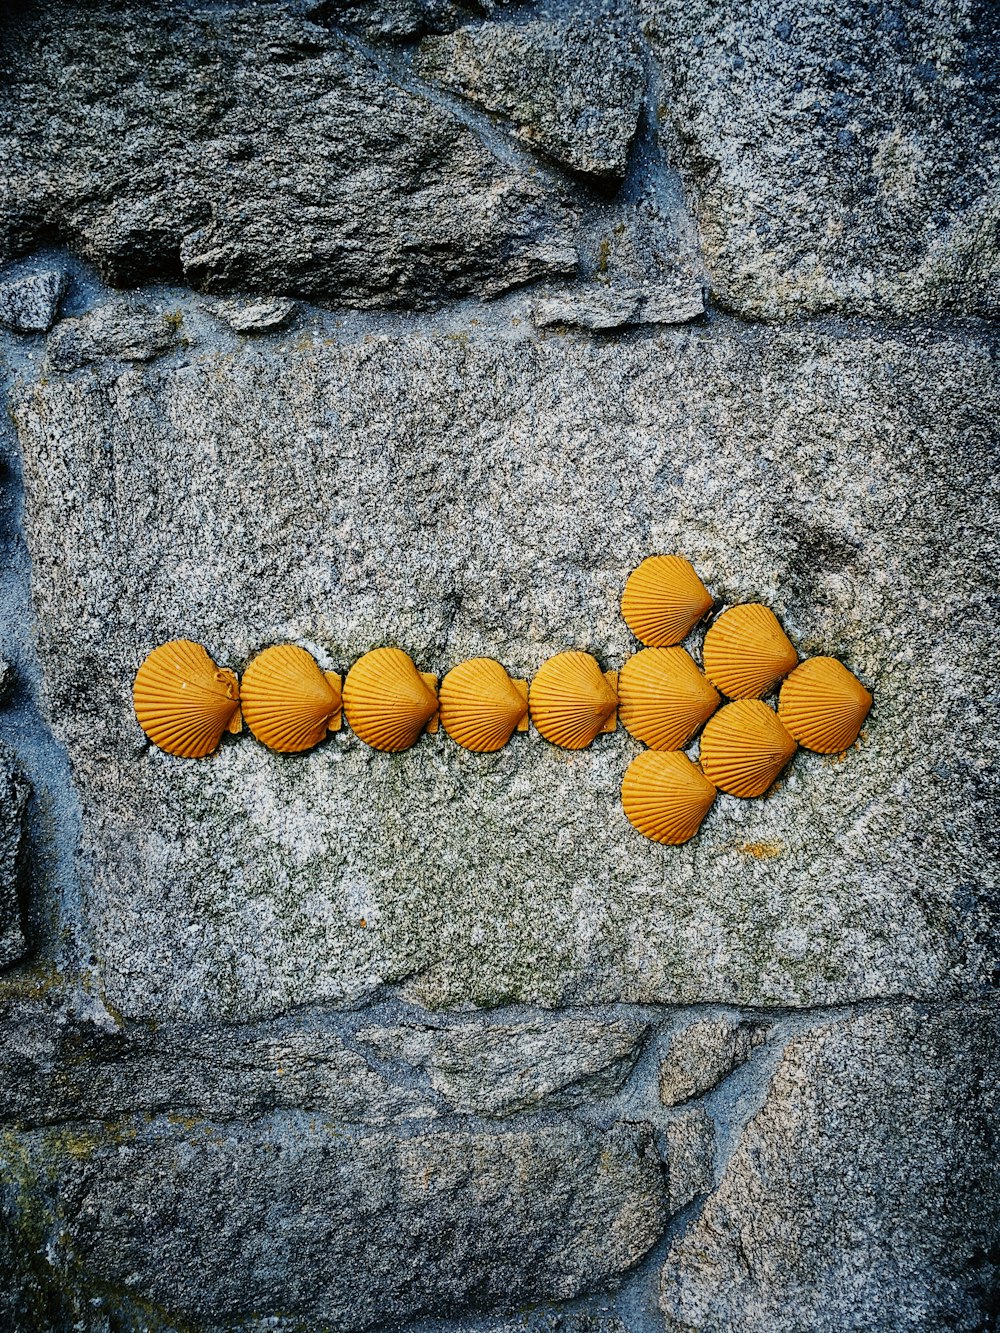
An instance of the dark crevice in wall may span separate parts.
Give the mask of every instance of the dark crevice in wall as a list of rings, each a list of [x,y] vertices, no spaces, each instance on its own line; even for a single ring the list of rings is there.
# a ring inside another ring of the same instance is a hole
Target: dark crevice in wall
[[[264,293],[248,290],[223,296],[201,293],[185,285],[160,280],[124,289],[108,286],[93,267],[62,247],[37,251],[16,266],[17,273],[46,268],[64,268],[71,277],[60,310],[60,322],[81,317],[108,304],[119,302],[123,310],[146,310],[176,319],[179,336],[173,349],[153,354],[145,363],[186,364],[189,357],[218,348],[234,351],[298,340],[304,335],[338,343],[358,342],[374,335],[394,337],[452,337],[472,340],[497,338],[538,341],[570,339],[609,345],[684,336],[706,339],[735,333],[752,340],[785,330],[808,332],[841,342],[876,339],[916,346],[955,339],[997,340],[1000,321],[971,318],[875,318],[834,314],[804,316],[796,320],[767,321],[744,318],[715,304],[709,295],[704,316],[681,324],[639,324],[600,332],[575,327],[536,329],[532,315],[532,300],[552,285],[539,281],[488,301],[470,297],[448,301],[435,310],[371,310],[298,300],[294,314],[278,328],[263,332],[236,333],[216,311],[220,302],[250,303],[272,299]],[[26,385],[53,370],[45,365],[46,337],[24,338],[0,333],[6,348],[5,396],[9,397],[16,365],[19,382]],[[9,451],[18,452],[8,417]],[[123,365],[109,356],[109,365]],[[19,472],[13,486],[20,487]]]
[[[44,339],[3,337],[0,343],[0,390],[6,407],[0,420],[0,559],[4,571],[0,581],[0,649],[12,664],[14,680],[10,694],[0,705],[0,740],[12,753],[32,784],[32,794],[28,809],[26,859],[22,879],[28,952],[15,969],[57,966],[72,975],[81,967],[75,926],[79,916],[79,888],[76,863],[80,816],[67,754],[53,736],[44,713],[44,686],[36,651],[32,606],[30,560],[23,534],[24,491],[18,450],[8,404],[13,381],[34,378],[39,372]]]

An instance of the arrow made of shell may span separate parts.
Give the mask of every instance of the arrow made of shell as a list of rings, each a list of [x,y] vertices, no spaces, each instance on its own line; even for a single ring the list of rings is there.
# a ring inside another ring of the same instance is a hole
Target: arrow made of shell
[[[546,740],[568,749],[581,749],[620,722],[649,748],[631,762],[622,784],[623,809],[636,830],[655,841],[677,846],[695,835],[720,790],[745,799],[768,791],[799,745],[823,754],[842,753],[855,742],[873,699],[857,677],[833,657],[815,657],[802,661],[772,611],[756,602],[723,610],[705,632],[702,670],[680,642],[711,611],[715,601],[687,559],[677,555],[649,556],[628,578],[621,602],[625,622],[644,646],[618,672],[604,671],[592,655],[579,651],[560,652],[542,665],[530,684],[510,677],[500,662],[480,656],[458,664],[442,678],[420,671],[404,651],[386,646],[369,651],[353,665],[345,678],[322,670],[306,650],[290,643],[267,648],[250,661],[240,682],[233,671],[217,667],[201,644],[178,639],[155,648],[141,664],[132,689],[136,717],[151,742],[174,756],[199,759],[215,751],[224,732],[238,733],[244,719],[255,738],[281,754],[307,751],[341,726],[342,713],[361,740],[386,753],[405,750],[440,723],[455,742],[475,752],[495,752],[531,722]],[[700,733],[700,754],[696,764],[682,750]],[[782,680],[777,712],[761,700]]]

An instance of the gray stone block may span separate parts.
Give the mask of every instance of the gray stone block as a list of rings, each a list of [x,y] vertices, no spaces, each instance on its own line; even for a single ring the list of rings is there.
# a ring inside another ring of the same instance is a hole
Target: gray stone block
[[[748,1059],[755,1048],[765,1040],[769,1031],[768,1023],[723,1017],[696,1021],[672,1034],[660,1066],[659,1085],[660,1100],[667,1106],[673,1106],[708,1092]]]
[[[1000,1232],[1000,1182],[995,1145],[1000,1122],[997,1092],[1000,1031],[996,1006],[989,1002],[928,1013],[913,1007],[886,1009],[824,1024],[788,1043],[764,1105],[745,1130],[718,1188],[693,1226],[670,1246],[662,1273],[662,1301],[669,1333],[740,1328],[742,1333],[829,1333],[849,1327],[863,1333],[986,1328],[996,1298],[996,1238]]]
[[[174,349],[180,341],[182,318],[179,313],[161,313],[142,302],[114,299],[77,318],[63,320],[48,341],[48,360],[53,369],[65,372],[108,359],[133,362],[150,361]]]
[[[772,320],[833,311],[878,316],[933,314],[994,317],[1000,312],[1000,114],[992,80],[1000,49],[1000,10],[994,5],[930,3],[894,9],[775,1],[759,12],[736,0],[698,0],[680,5],[644,0],[639,9],[665,81],[660,109],[663,151],[681,168],[696,215],[705,264],[716,301],[746,318]]]
[[[287,323],[297,308],[297,302],[279,298],[265,301],[240,300],[218,301],[212,311],[237,333],[261,333],[273,331]]]
[[[51,269],[34,273],[26,273],[0,281],[0,324],[18,333],[44,333],[51,328],[57,317],[59,305],[66,286],[66,275],[64,271]]]
[[[577,261],[559,203],[523,173],[499,161],[457,117],[403,86],[344,34],[276,5],[236,7],[222,23],[212,4],[163,10],[60,3],[30,7],[6,29],[0,64],[0,173],[9,185],[0,208],[0,258],[17,254],[54,235],[73,245],[115,282],[124,285],[174,275],[205,291],[320,297],[364,307],[436,303],[461,293],[495,294],[537,276],[572,271]],[[66,78],[67,67],[86,71],[82,77]]]
[[[389,1080],[346,1043],[343,1035],[318,1018],[292,1018],[267,1026],[197,1026],[190,1024],[131,1025],[118,1023],[99,1002],[58,992],[48,995],[0,995],[0,1120],[35,1126],[63,1124],[68,1120],[109,1120],[135,1115],[165,1114],[229,1121],[254,1118],[278,1109],[315,1113],[352,1125],[384,1126],[430,1118],[437,1112],[431,1098]],[[70,1064],[74,1072],[70,1081],[60,1075]]]
[[[418,51],[415,65],[420,74],[456,91],[483,108],[511,119],[519,138],[573,170],[602,179],[619,180],[625,173],[630,146],[637,129],[645,88],[645,73],[635,34],[622,20],[606,13],[595,20],[578,10],[565,21],[535,20],[517,23],[485,23],[442,36],[425,38]]]
[[[604,331],[642,324],[684,324],[704,314],[704,297],[700,285],[689,281],[641,288],[594,286],[540,299],[534,305],[534,321],[539,328],[561,325],[575,326],[597,331]]]
[[[185,365],[85,370],[24,390],[15,408],[27,484],[26,519],[49,715],[73,762],[83,817],[81,932],[111,1003],[136,1018],[256,1017],[311,1003],[353,1004],[395,983],[426,1004],[651,1002],[797,1006],[901,995],[946,998],[994,974],[996,938],[989,897],[990,625],[980,614],[983,573],[997,562],[987,494],[968,480],[989,475],[997,385],[988,339],[715,328],[711,337],[678,329],[623,343],[496,333],[481,326],[459,339],[406,332],[341,342],[274,338],[248,345],[237,368],[226,353],[188,348]],[[659,847],[634,834],[619,807],[621,776],[638,747],[621,730],[571,754],[529,733],[494,755],[470,755],[440,732],[401,756],[378,754],[345,731],[306,756],[277,757],[245,734],[198,763],[148,750],[131,710],[131,678],[148,649],[178,635],[202,640],[222,665],[239,668],[266,643],[300,641],[339,671],[376,644],[395,643],[438,674],[467,656],[493,654],[522,677],[559,649],[586,647],[615,668],[636,648],[617,607],[628,571],[647,554],[666,549],[690,556],[721,603],[761,599],[776,610],[801,652],[838,655],[874,690],[875,705],[861,741],[842,761],[801,752],[767,800],[720,797],[697,838],[681,849]]]
[[[365,1028],[358,1035],[382,1056],[405,1061],[428,1073],[432,1087],[444,1096],[457,1112],[501,1117],[531,1109],[544,1102],[546,1109],[569,1106],[618,1091],[632,1068],[649,1026],[639,1021],[608,1022],[595,1018],[562,1015],[500,1024],[467,1023],[436,1027]]]
[[[664,1132],[667,1148],[668,1199],[671,1212],[680,1211],[698,1197],[711,1191],[715,1183],[714,1172],[715,1128],[712,1120],[701,1107],[694,1107],[681,1112],[669,1121]]]
[[[77,1277],[157,1308],[172,1320],[255,1327],[269,1314],[349,1333],[421,1316],[515,1310],[543,1299],[576,1297],[627,1270],[656,1242],[667,1222],[662,1173],[648,1126],[617,1124],[603,1132],[569,1122],[510,1132],[451,1131],[399,1139],[339,1132],[335,1124],[302,1116],[276,1116],[241,1125],[153,1123],[124,1128],[84,1127],[63,1144],[58,1136],[12,1135],[0,1153],[0,1178],[16,1159],[21,1181],[44,1172],[52,1209],[49,1235],[46,1261],[57,1268],[71,1257]]]

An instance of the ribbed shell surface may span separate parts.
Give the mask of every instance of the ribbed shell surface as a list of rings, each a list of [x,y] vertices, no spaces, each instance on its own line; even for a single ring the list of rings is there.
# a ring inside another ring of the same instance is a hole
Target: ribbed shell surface
[[[705,677],[687,651],[679,647],[643,649],[626,662],[618,675],[619,719],[634,737],[656,750],[673,751],[682,749],[721,704],[720,694]]]
[[[154,649],[139,667],[133,686],[133,701],[137,719],[150,740],[166,753],[187,758],[202,758],[213,752],[225,731],[239,732],[240,726],[239,687],[235,672],[217,667],[201,644],[188,640],[173,640]]]
[[[513,680],[502,665],[493,659],[481,657],[462,662],[444,676],[439,692],[441,722],[450,737],[465,748],[480,753],[495,752],[503,747],[516,729],[526,729],[528,709],[526,682]]]
[[[680,752],[644,751],[631,762],[623,780],[622,797],[623,808],[632,825],[647,838],[668,845],[682,845],[696,834],[716,797],[716,788],[687,756]]]
[[[380,648],[371,651],[358,660],[347,674],[343,689],[343,704],[350,726],[363,741],[379,750],[397,752],[410,748],[437,716],[438,698],[405,651],[393,648]]]
[[[706,777],[720,789],[739,798],[761,796],[773,783],[795,753],[796,743],[773,710],[760,700],[738,700],[723,707],[705,724],[700,743],[700,763]]]
[[[531,719],[539,732],[552,743],[571,749],[585,748],[603,730],[613,728],[617,704],[616,691],[594,657],[586,652],[569,651],[555,655],[543,664],[531,682],[529,697]]]
[[[622,614],[633,634],[644,644],[651,647],[666,647],[678,644],[700,619],[706,615],[713,605],[713,599],[688,560],[676,555],[658,555],[646,558],[628,577],[621,602]]]
[[[816,657],[803,662],[784,681],[779,700],[779,717],[791,735],[804,747],[823,754],[840,753],[848,749],[856,739],[872,705],[872,696],[852,672],[834,658]]]
[[[709,628],[704,639],[703,654],[705,674],[722,693],[732,699],[759,698],[797,665],[797,653],[772,611],[762,604],[745,604],[727,609]]]
[[[254,735],[267,746],[281,753],[298,753],[314,747],[339,720],[341,708],[340,678],[323,672],[310,654],[301,647],[289,643],[267,648],[251,661],[244,672],[241,685],[241,697],[244,719]]]

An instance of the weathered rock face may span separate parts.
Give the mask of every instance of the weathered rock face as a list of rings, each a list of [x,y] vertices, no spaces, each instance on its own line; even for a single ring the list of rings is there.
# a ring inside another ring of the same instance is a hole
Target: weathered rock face
[[[316,1001],[354,1002],[397,980],[425,1003],[684,1001],[797,1005],[893,995],[947,996],[993,975],[989,901],[976,886],[989,864],[964,856],[986,819],[986,623],[977,616],[981,573],[995,558],[983,497],[966,480],[989,473],[986,425],[997,390],[988,344],[972,339],[831,338],[820,334],[675,333],[613,346],[563,339],[541,342],[499,330],[461,340],[415,336],[273,342],[232,356],[188,347],[182,364],[63,376],[22,394],[16,408],[28,486],[27,522],[51,721],[68,746],[84,804],[85,935],[112,1003],[132,1017],[257,1016]],[[648,552],[685,550],[723,602],[763,599],[775,608],[802,652],[841,655],[874,690],[876,704],[863,742],[843,764],[800,752],[779,791],[761,803],[721,797],[698,839],[681,850],[659,848],[632,833],[619,807],[621,776],[636,747],[622,731],[572,755],[531,734],[492,757],[469,755],[442,734],[390,759],[345,733],[305,756],[279,758],[244,736],[201,764],[147,750],[130,708],[130,682],[145,651],[174,636],[195,636],[225,665],[239,667],[268,642],[303,641],[339,670],[377,643],[397,643],[438,673],[467,655],[493,654],[523,677],[555,650],[583,646],[616,667],[634,648],[617,608],[626,573]]]
[[[25,954],[26,946],[19,889],[25,841],[25,814],[30,788],[23,774],[8,754],[0,748],[0,968],[8,966]]]
[[[705,314],[704,297],[699,284],[683,279],[671,285],[657,284],[651,287],[640,288],[629,286],[594,286],[569,295],[545,297],[536,303],[533,312],[534,322],[541,328],[565,325],[599,331],[604,331],[642,324],[684,324]]]
[[[0,1061],[0,1118],[32,1126],[62,1124],[69,1120],[108,1121],[135,1115],[169,1114],[226,1121],[284,1109],[325,1115],[338,1121],[376,1126],[437,1115],[436,1101],[414,1088],[400,1085],[370,1066],[349,1044],[349,1035],[318,1019],[290,1019],[267,1028],[172,1024],[122,1028],[100,1005],[69,1006],[50,996],[0,998],[0,1027],[5,1039]],[[59,1077],[65,1065],[75,1066],[71,1080]]]
[[[712,1120],[701,1107],[687,1109],[668,1122],[665,1133],[668,1149],[668,1205],[672,1212],[680,1211],[700,1195],[707,1194],[714,1185],[714,1164],[715,1132]]]
[[[1000,68],[1000,28],[996,6],[938,1],[916,6],[801,4],[780,0],[762,15],[735,0],[698,0],[680,5],[643,0],[649,37],[663,72],[667,144],[681,164],[698,219],[705,260],[717,301],[749,317],[769,319],[835,310],[871,314],[957,313],[996,317],[1000,208],[997,72]]]
[[[625,173],[629,148],[636,132],[646,79],[634,34],[605,14],[593,22],[576,14],[565,22],[487,23],[443,36],[426,38],[421,44],[415,65],[419,73],[456,91],[487,110],[511,118],[519,137],[573,170],[598,178],[620,179]]]
[[[500,1117],[530,1108],[544,1100],[548,1107],[572,1106],[595,1096],[604,1096],[618,1091],[630,1071],[648,1027],[640,1022],[605,1022],[567,1016],[554,1022],[536,1019],[501,1025],[467,1024],[433,1028],[423,1026],[362,1029],[358,1039],[371,1045],[383,1056],[403,1059],[428,1071],[432,1086],[459,1112]]]
[[[609,1283],[634,1266],[661,1235],[667,1220],[667,1176],[649,1125],[612,1119],[602,1129],[553,1113],[616,1093],[630,1067],[643,1027],[577,1016],[546,1032],[541,1017],[478,1031],[471,1022],[454,1027],[457,1061],[445,1068],[443,1042],[437,1045],[444,1097],[414,1087],[411,1075],[429,1062],[410,1037],[417,1027],[373,1026],[378,1014],[339,1017],[317,1013],[260,1026],[123,1025],[93,999],[73,1003],[45,988],[0,994],[0,1122],[18,1127],[0,1137],[0,1238],[46,1250],[46,1262],[8,1276],[10,1323],[19,1330],[27,1311],[59,1301],[86,1315],[89,1292],[122,1291],[172,1328],[230,1321],[251,1330],[267,1312],[347,1331],[417,1315],[511,1309],[530,1301],[564,1299]],[[465,1109],[497,1116],[540,1109],[543,1118],[487,1128],[461,1117]],[[525,1075],[515,1066],[541,1052],[544,1071]],[[680,1143],[674,1175],[691,1170]],[[0,1277],[10,1253],[0,1243]]]
[[[54,370],[66,372],[109,359],[117,361],[138,362],[151,361],[176,347],[180,338],[180,316],[169,317],[141,304],[132,304],[122,301],[112,301],[81,317],[63,320],[48,342],[48,362]]]
[[[43,272],[11,277],[0,283],[0,324],[18,333],[42,333],[48,331],[55,321],[66,282],[65,273],[60,270],[49,270]]]
[[[448,1312],[455,1308],[510,1308],[542,1297],[573,1297],[633,1264],[657,1240],[665,1220],[661,1164],[651,1149],[648,1130],[622,1124],[601,1133],[570,1124],[519,1132],[421,1134],[396,1141],[368,1134],[332,1136],[302,1117],[272,1117],[256,1125],[224,1126],[206,1122],[191,1128],[156,1122],[127,1132],[119,1142],[96,1136],[59,1155],[56,1178],[49,1183],[63,1262],[81,1266],[94,1279],[128,1289],[178,1318],[246,1321],[274,1311],[352,1333],[395,1319]],[[38,1136],[26,1137],[21,1170],[45,1170],[54,1146]],[[405,1250],[388,1243],[392,1236],[406,1236]]]
[[[768,1027],[766,1023],[724,1017],[698,1021],[672,1035],[660,1068],[659,1085],[660,1098],[667,1107],[680,1104],[709,1091],[749,1058],[755,1048],[767,1039]]]
[[[996,1076],[1000,1029],[995,1005],[929,1012],[914,1008],[886,1010],[826,1024],[789,1043],[762,1110],[753,1119],[699,1221],[673,1245],[664,1265],[662,1297],[668,1331],[739,1329],[752,1333],[851,1328],[866,1331],[987,1328],[996,1279],[1000,1200],[996,1144],[1000,1123]]]
[[[428,32],[443,32],[449,30],[471,15],[490,13],[494,8],[493,0],[472,0],[469,4],[453,3],[448,0],[317,0],[309,0],[305,7],[306,13],[316,21],[328,21],[358,31],[371,41],[405,42]]]
[[[208,291],[251,290],[325,297],[364,307],[423,303],[470,291],[489,295],[544,274],[572,270],[576,256],[553,201],[522,173],[500,163],[458,119],[386,76],[378,62],[341,36],[276,4],[233,9],[85,6],[68,4],[30,6],[7,21],[0,53],[0,171],[10,185],[0,206],[0,256],[10,257],[53,235],[71,243],[117,282],[173,273]],[[80,78],[66,77],[66,69],[86,69]]]
[[[233,300],[217,302],[214,308],[215,314],[238,333],[252,334],[269,332],[288,323],[297,308],[295,302],[280,297],[270,300],[251,302]]]

